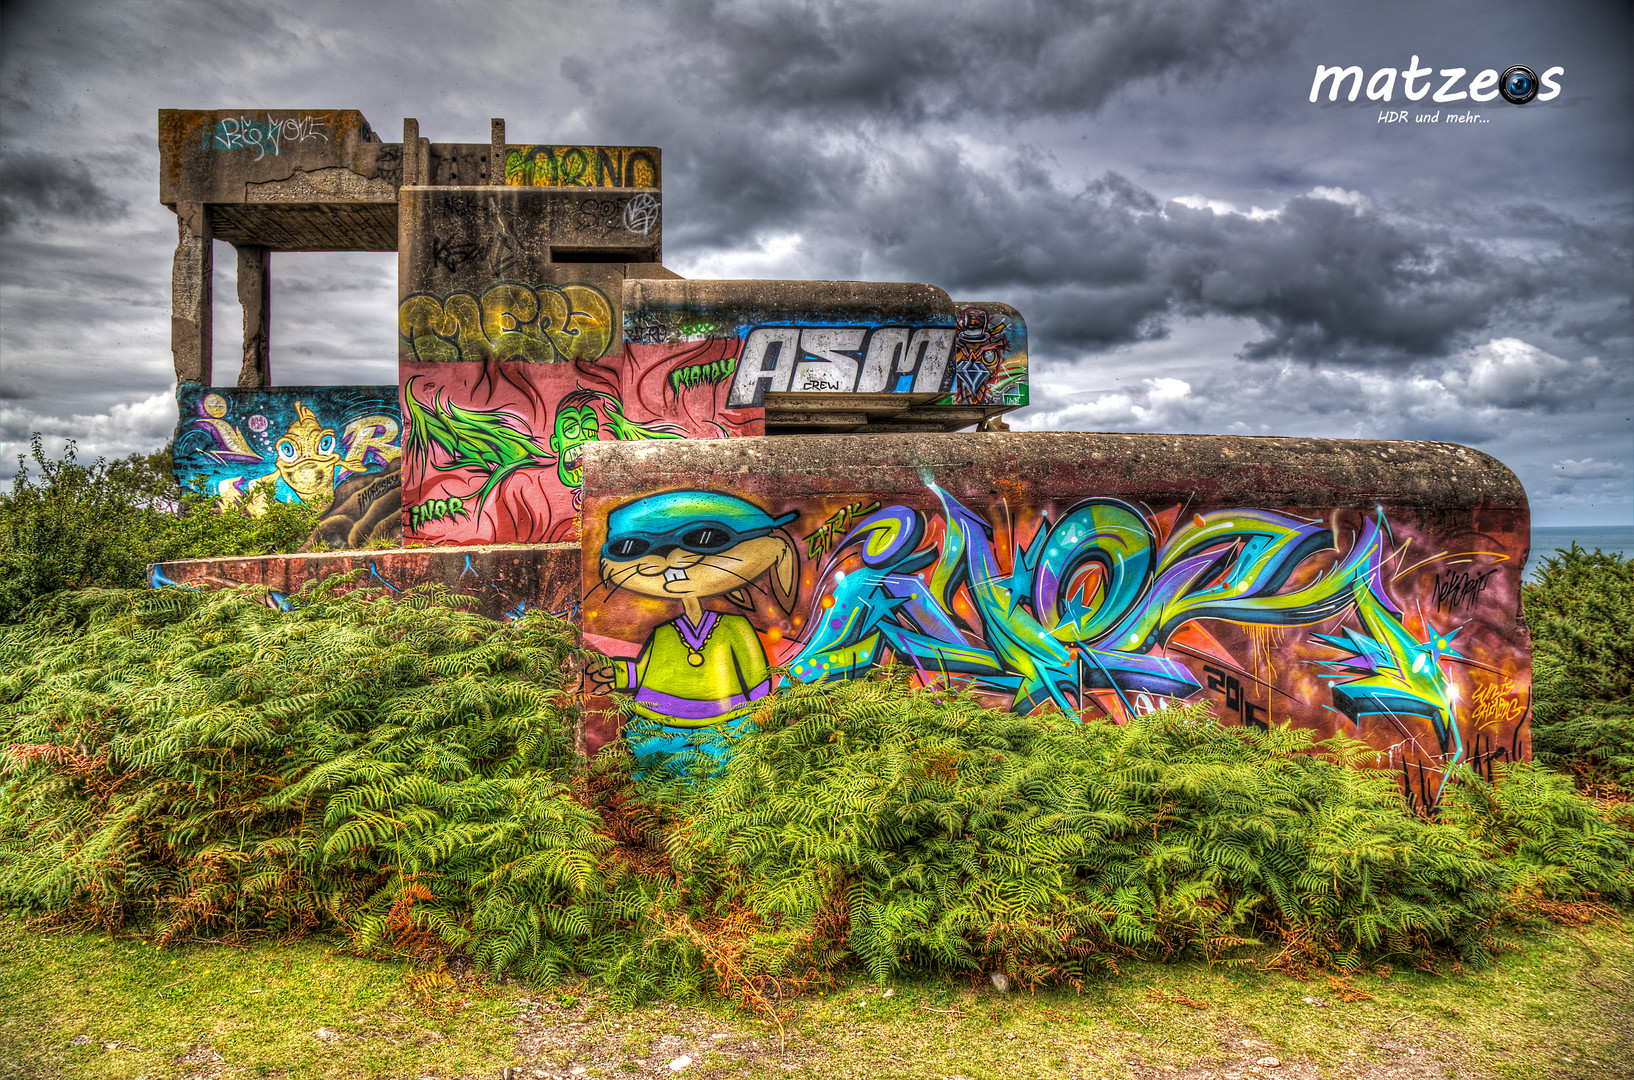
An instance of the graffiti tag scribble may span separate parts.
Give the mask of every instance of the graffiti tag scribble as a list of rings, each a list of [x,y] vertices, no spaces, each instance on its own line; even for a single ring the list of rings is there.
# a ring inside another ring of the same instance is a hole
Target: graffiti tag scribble
[[[1451,611],[1461,607],[1474,606],[1497,568],[1493,568],[1481,573],[1453,571],[1446,574],[1436,573],[1434,586],[1436,611]]]
[[[820,557],[832,549],[836,540],[847,532],[861,519],[879,509],[880,503],[876,501],[871,503],[853,502],[831,515],[821,527],[805,538],[808,558]]]
[[[254,160],[258,161],[268,154],[279,155],[281,143],[302,143],[315,139],[330,142],[327,125],[308,116],[274,119],[270,116],[259,120],[246,116],[224,118],[203,131],[203,145],[208,149],[223,151],[249,149],[255,152]]]
[[[628,231],[648,235],[660,222],[660,204],[658,198],[650,194],[643,193],[635,196],[626,204],[623,214],[623,226]]]

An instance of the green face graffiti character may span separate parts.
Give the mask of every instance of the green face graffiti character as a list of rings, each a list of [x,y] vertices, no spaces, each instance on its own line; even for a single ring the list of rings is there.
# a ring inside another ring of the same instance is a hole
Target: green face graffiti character
[[[548,441],[549,448],[557,457],[557,471],[559,480],[566,487],[576,489],[582,486],[582,469],[580,463],[585,443],[599,440],[599,417],[592,403],[598,400],[598,395],[588,391],[578,390],[561,399],[555,416],[553,431]]]

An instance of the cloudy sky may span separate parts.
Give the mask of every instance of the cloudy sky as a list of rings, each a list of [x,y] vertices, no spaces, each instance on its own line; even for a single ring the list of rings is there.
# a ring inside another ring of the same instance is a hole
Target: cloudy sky
[[[158,108],[358,108],[389,141],[411,115],[434,142],[487,142],[489,117],[504,116],[511,142],[655,144],[665,151],[665,263],[688,277],[852,278],[933,282],[959,298],[1009,301],[1029,320],[1033,406],[1010,417],[1014,428],[1263,434],[1453,440],[1495,454],[1523,478],[1539,525],[1630,524],[1634,481],[1634,23],[1628,2],[1285,4],[1258,0],[948,3],[589,3],[7,2],[0,9],[0,429],[6,477],[33,430],[108,457],[162,446],[175,421],[168,313],[175,217],[156,202]],[[271,361],[277,383],[395,382],[395,255],[276,254]],[[1417,89],[1459,95],[1483,69],[1559,67],[1557,97],[1524,105],[1405,98],[1405,80],[1391,83],[1391,101],[1309,99],[1317,65],[1361,66],[1374,90],[1419,56]],[[231,250],[217,244],[216,372],[231,382],[240,362]]]

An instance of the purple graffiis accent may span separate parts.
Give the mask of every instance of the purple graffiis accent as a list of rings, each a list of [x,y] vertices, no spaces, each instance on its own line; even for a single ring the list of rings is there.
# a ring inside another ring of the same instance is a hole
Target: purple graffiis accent
[[[854,538],[879,530],[886,530],[887,542],[884,550],[877,552],[867,551],[873,544],[873,537],[868,538],[863,555],[863,562],[870,567],[893,564],[905,550],[910,550],[918,544],[922,530],[918,516],[915,512],[904,506],[890,506],[866,518],[851,531],[842,543],[847,543]]]
[[[701,651],[718,617],[717,612],[710,611],[704,613],[700,626],[694,630],[688,617],[683,614],[674,622],[682,641],[693,651]]]
[[[766,696],[770,689],[769,679],[750,689],[746,695],[731,695],[722,699],[691,699],[668,694],[644,687],[635,694],[635,701],[661,714],[683,720],[707,720],[717,718],[749,702]]]

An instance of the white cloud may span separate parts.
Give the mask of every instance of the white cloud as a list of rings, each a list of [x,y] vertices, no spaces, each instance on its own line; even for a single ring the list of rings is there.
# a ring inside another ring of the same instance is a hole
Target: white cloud
[[[1234,215],[1246,217],[1255,221],[1271,219],[1279,216],[1280,210],[1269,210],[1253,205],[1245,212],[1230,202],[1198,195],[1187,195],[1174,198],[1171,201],[1192,209],[1207,209],[1217,215]]]
[[[175,390],[174,385],[137,402],[115,404],[106,414],[76,414],[68,418],[28,411],[8,410],[4,420],[5,442],[20,449],[26,446],[32,433],[37,432],[43,436],[42,445],[47,457],[57,457],[69,440],[75,441],[77,458],[85,463],[100,457],[114,459],[138,452],[150,452],[165,444],[171,436],[177,421]],[[5,462],[7,475],[15,471],[14,460]]]
[[[672,268],[685,277],[707,279],[786,279],[804,277],[799,271],[805,247],[804,237],[798,232],[769,232],[756,237],[753,246],[727,251],[708,251],[689,257],[684,255],[670,260]]]
[[[1246,211],[1229,201],[1197,194],[1190,194],[1173,198],[1169,201],[1197,210],[1207,209],[1217,215],[1237,215],[1257,222],[1281,217],[1283,207],[1267,209],[1252,204]],[[1358,210],[1366,210],[1372,208],[1372,200],[1363,193],[1336,187],[1316,186],[1306,193],[1306,197],[1328,201],[1348,206]]]
[[[1467,403],[1506,409],[1542,408],[1552,412],[1564,407],[1584,407],[1617,382],[1628,382],[1628,373],[1614,373],[1601,364],[1597,356],[1574,361],[1559,357],[1515,337],[1496,338],[1462,352],[1446,370],[1445,380]]]
[[[1629,471],[1629,464],[1625,462],[1603,461],[1590,456],[1582,459],[1560,459],[1553,464],[1553,468],[1563,477],[1574,480],[1589,479],[1614,479],[1626,476]]]
[[[1371,200],[1363,193],[1335,187],[1316,186],[1307,193],[1308,197],[1320,199],[1338,203],[1360,209],[1369,209],[1372,204]]]
[[[1063,392],[1066,386],[1044,387],[1045,406],[1018,419],[1014,426],[1019,430],[1112,430],[1159,431],[1192,429],[1200,403],[1191,396],[1191,384],[1184,380],[1167,377],[1141,379],[1142,391],[1105,391],[1082,393]]]

